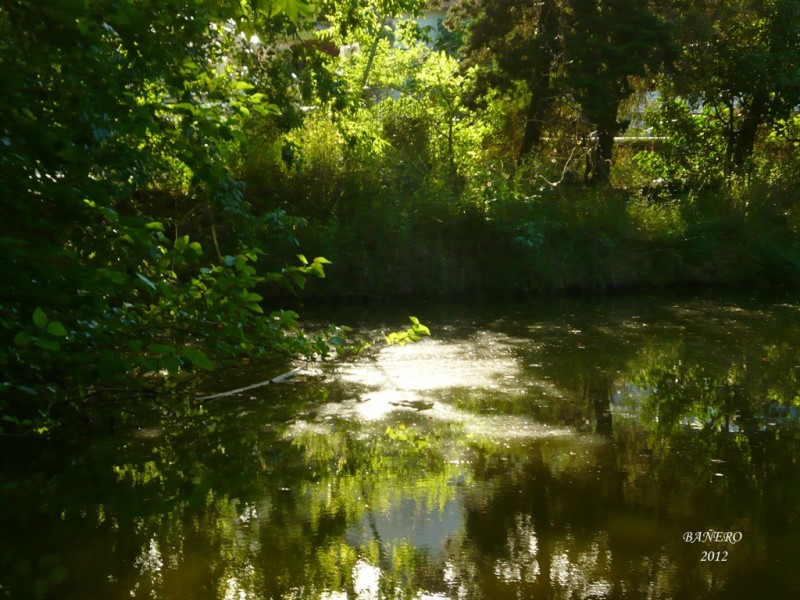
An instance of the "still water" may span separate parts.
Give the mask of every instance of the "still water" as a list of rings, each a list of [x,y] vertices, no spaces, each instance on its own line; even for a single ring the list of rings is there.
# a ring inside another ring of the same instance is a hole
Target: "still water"
[[[308,367],[292,381],[217,400],[166,402],[124,414],[115,433],[86,432],[43,445],[27,439],[2,440],[2,494],[0,498],[0,598],[107,599],[432,599],[800,598],[800,569],[796,568],[800,531],[800,299],[796,296],[639,296],[598,299],[559,298],[524,304],[431,304],[347,309],[333,315],[367,338],[402,326],[411,313],[431,328],[433,336],[415,345],[374,350],[359,358]],[[252,367],[203,384],[192,397],[256,382],[278,373]]]

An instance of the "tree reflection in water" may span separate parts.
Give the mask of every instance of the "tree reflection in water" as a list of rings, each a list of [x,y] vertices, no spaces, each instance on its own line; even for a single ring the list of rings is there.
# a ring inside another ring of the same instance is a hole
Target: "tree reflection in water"
[[[140,408],[120,416],[120,434],[64,437],[49,441],[3,440],[0,561],[0,598],[315,598],[713,598],[792,597],[800,588],[800,576],[790,564],[800,531],[797,410],[800,405],[800,314],[795,303],[644,299],[598,302],[563,300],[558,305],[446,308],[429,318],[437,339],[322,370],[290,385],[270,387],[258,396],[200,406],[154,407],[149,418]],[[742,532],[740,543],[686,543],[684,532]],[[701,562],[702,552],[726,553],[726,561]],[[167,420],[161,429],[148,426],[154,416]]]

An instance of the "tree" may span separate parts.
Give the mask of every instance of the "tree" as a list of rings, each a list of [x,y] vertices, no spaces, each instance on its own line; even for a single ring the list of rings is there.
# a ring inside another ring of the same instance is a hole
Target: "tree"
[[[557,94],[552,82],[554,70],[561,52],[559,40],[562,7],[554,0],[529,0],[517,2],[511,0],[493,1],[474,0],[462,4],[456,14],[459,21],[470,24],[470,33],[463,50],[466,65],[479,65],[489,72],[489,80],[493,86],[509,87],[511,82],[522,82],[530,96],[527,105],[524,131],[519,152],[520,158],[529,154],[538,147],[542,136],[545,120]],[[451,26],[459,25],[451,21]]]
[[[275,114],[271,99],[237,77],[227,59],[228,41],[266,18],[290,24],[306,9],[302,0],[260,1],[254,10],[247,3],[171,0],[159,3],[103,0],[37,4],[23,0],[11,0],[0,5],[0,177],[4,193],[1,244],[7,269],[0,297],[2,305],[0,363],[4,375],[0,403],[15,413],[48,404],[42,399],[70,388],[90,389],[100,382],[117,381],[130,372],[211,368],[208,352],[221,355],[264,350],[311,353],[325,348],[297,332],[296,314],[278,311],[265,318],[254,286],[274,280],[300,286],[306,275],[323,275],[323,259],[260,276],[251,264],[265,253],[233,238],[221,250],[213,217],[245,212],[240,187],[224,160],[224,146],[242,138],[242,121],[254,113]],[[207,215],[201,227],[190,231],[176,220],[169,231],[157,217],[165,202],[181,204],[182,210]],[[188,234],[214,242],[217,259],[203,259],[203,247]],[[41,402],[22,403],[20,393],[40,398]]]
[[[350,0],[323,0],[320,5],[320,14],[332,24],[331,33],[339,43],[363,43],[364,48],[368,48],[360,82],[359,90],[362,94],[366,92],[381,40],[394,36],[396,22],[404,18],[418,15],[425,3],[424,0],[371,0],[367,2]]]
[[[732,2],[705,1],[690,4],[682,26],[683,52],[670,73],[671,91],[705,108],[719,122],[725,133],[726,143],[726,172],[743,173],[753,153],[759,130],[763,125],[778,125],[791,115],[800,102],[800,24],[800,0],[739,0]]]
[[[617,118],[621,104],[633,92],[632,79],[643,76],[671,57],[670,28],[647,4],[630,0],[533,0],[529,2],[494,2],[474,0],[463,4],[461,9],[463,22],[470,22],[470,36],[464,50],[468,63],[478,63],[490,72],[490,85],[508,87],[509,81],[522,82],[530,96],[527,107],[520,156],[528,154],[539,145],[548,116],[558,98],[575,100],[582,118],[594,128],[592,150],[587,161],[586,182],[593,185],[609,180],[614,137],[627,126]]]
[[[600,1],[596,0],[571,0],[567,20],[565,47],[565,83],[579,104],[584,117],[595,129],[596,141],[588,158],[585,179],[589,185],[609,182],[615,136],[627,127],[627,123],[619,120],[620,105],[633,91],[632,78],[642,77],[670,59],[673,49],[670,41],[670,27],[645,3],[635,0]]]

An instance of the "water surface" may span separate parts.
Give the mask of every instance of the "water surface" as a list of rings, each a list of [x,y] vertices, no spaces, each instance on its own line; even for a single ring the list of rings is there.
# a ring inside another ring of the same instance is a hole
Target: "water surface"
[[[792,598],[800,595],[800,573],[793,564],[800,535],[800,471],[797,464],[800,397],[800,303],[795,296],[639,297],[600,299],[561,298],[523,304],[445,304],[351,308],[334,316],[367,336],[402,327],[406,314],[416,314],[435,334],[417,345],[383,349],[349,361],[311,366],[290,382],[204,403],[185,401],[122,414],[115,434],[87,432],[43,444],[25,440],[3,440],[0,560],[0,598],[320,599],[693,598]],[[206,383],[204,392],[228,389],[277,375],[255,367]]]

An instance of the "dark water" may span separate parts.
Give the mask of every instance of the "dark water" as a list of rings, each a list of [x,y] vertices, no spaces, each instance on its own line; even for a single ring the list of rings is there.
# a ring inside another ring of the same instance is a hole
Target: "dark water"
[[[0,598],[320,599],[693,598],[800,598],[800,569],[796,569],[800,532],[800,303],[796,295],[761,298],[636,296],[601,300],[557,299],[522,305],[431,305],[343,310],[335,319],[356,324],[365,335],[402,326],[407,314],[416,314],[435,334],[418,345],[386,349],[349,362],[314,367],[290,382],[199,405],[151,407],[151,417],[130,410],[114,434],[86,433],[46,444],[4,439],[0,527]],[[207,389],[225,390],[277,374],[256,369],[207,384]],[[165,416],[162,428],[151,418],[157,409]]]

